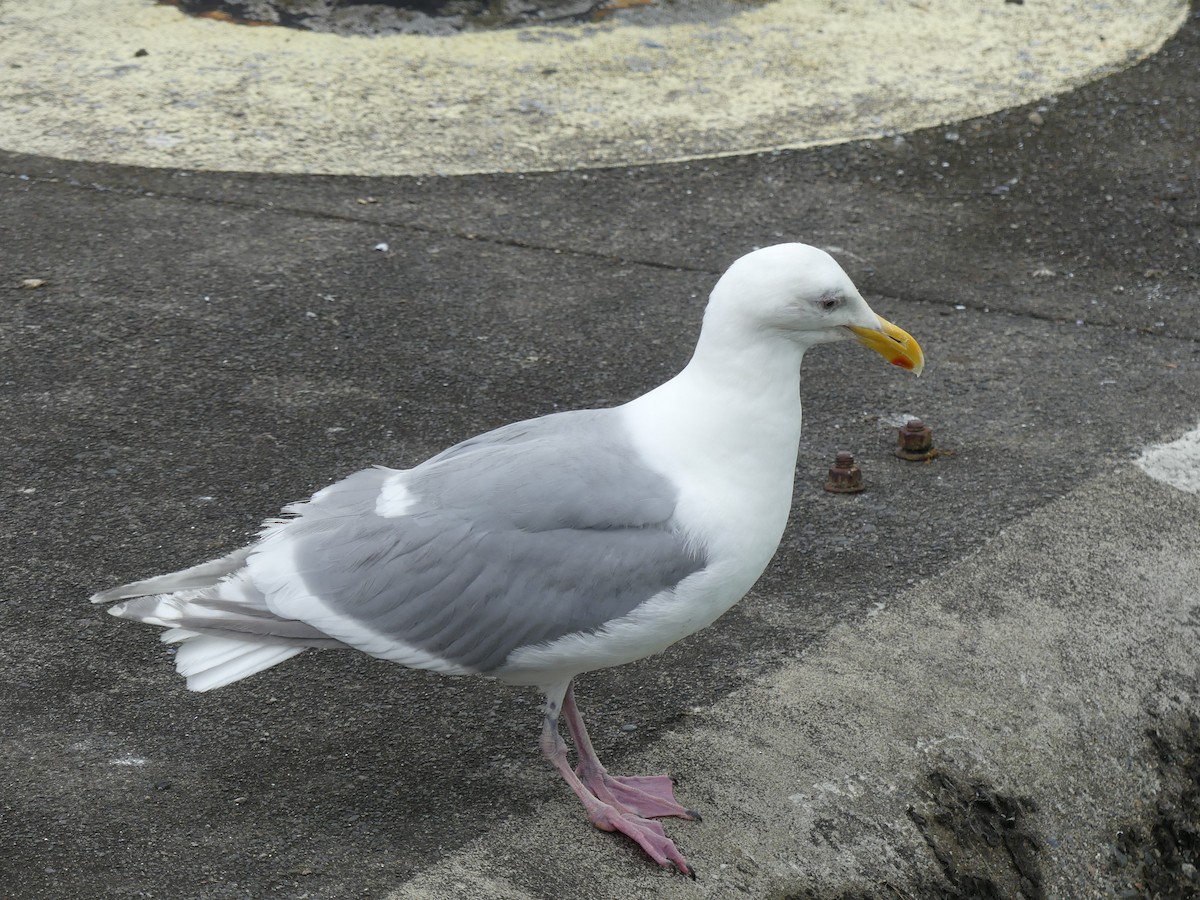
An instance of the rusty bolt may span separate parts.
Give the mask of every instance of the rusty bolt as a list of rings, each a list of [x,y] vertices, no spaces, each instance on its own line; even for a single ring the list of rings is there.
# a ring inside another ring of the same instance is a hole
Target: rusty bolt
[[[936,454],[933,445],[931,429],[920,420],[915,418],[910,420],[898,431],[898,445],[895,454],[899,458],[912,461],[923,461],[933,458]]]
[[[859,467],[855,464],[853,454],[843,451],[837,454],[835,462],[828,472],[828,478],[824,486],[824,490],[835,493],[855,493],[863,491],[865,487]]]

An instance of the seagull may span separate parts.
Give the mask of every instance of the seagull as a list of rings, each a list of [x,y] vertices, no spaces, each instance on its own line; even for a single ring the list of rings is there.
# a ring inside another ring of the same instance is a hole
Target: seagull
[[[789,514],[801,427],[800,373],[802,357],[814,345],[852,339],[881,354],[890,363],[921,374],[924,352],[910,335],[875,314],[832,256],[810,245],[787,243],[756,250],[733,262],[711,292],[694,354],[678,376],[618,407],[561,412],[504,426],[464,441],[407,470],[378,466],[352,474],[266,521],[256,541],[219,559],[95,594],[114,616],[162,627],[161,640],[176,645],[175,666],[192,691],[214,690],[281,663],[309,648],[351,648],[398,664],[453,675],[479,675],[539,689],[545,698],[540,750],[578,797],[595,827],[631,837],[654,862],[694,878],[694,872],[658,819],[700,817],[677,801],[670,776],[612,776],[597,758],[571,688],[576,675],[642,659],[711,624],[750,590],[777,550]],[[564,717],[578,758],[573,768],[559,727]]]

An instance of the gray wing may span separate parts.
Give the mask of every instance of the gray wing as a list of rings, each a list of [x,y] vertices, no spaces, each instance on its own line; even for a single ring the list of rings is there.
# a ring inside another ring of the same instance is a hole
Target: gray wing
[[[455,667],[477,672],[495,671],[513,650],[580,632],[592,632],[704,567],[703,553],[689,546],[673,525],[676,490],[666,478],[642,464],[611,411],[581,411],[517,423],[457,445],[410,471],[376,469],[360,472],[321,492],[280,528],[281,542],[268,539],[266,552],[290,551],[291,577],[265,591],[274,614],[306,621],[333,637],[375,653],[389,641],[413,647]],[[400,515],[380,514],[379,496],[398,480],[409,501]]]

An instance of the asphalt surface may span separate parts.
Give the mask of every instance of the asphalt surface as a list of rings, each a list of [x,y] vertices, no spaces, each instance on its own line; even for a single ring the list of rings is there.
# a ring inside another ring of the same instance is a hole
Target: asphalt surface
[[[0,340],[3,344],[0,511],[6,562],[0,588],[0,896],[15,897],[629,896],[634,893],[822,897],[1014,897],[1189,896],[1197,882],[1197,497],[1145,477],[1131,462],[1146,445],[1175,440],[1200,422],[1200,17],[1195,13],[1152,59],[1078,90],[982,118],[883,140],[643,168],[445,178],[316,177],[152,170],[0,152]],[[805,359],[806,416],[793,521],[775,562],[750,597],[714,626],[652,660],[583,678],[578,691],[600,753],[615,772],[645,762],[672,769],[707,821],[668,828],[701,872],[695,885],[654,870],[617,838],[595,832],[536,751],[536,698],[523,690],[411,671],[351,654],[310,654],[217,693],[188,695],[151,630],[111,621],[85,599],[95,589],[205,560],[240,544],[278,507],[366,464],[410,465],[456,440],[522,416],[620,402],[662,381],[686,361],[715,274],[747,249],[789,238],[834,248],[875,308],[921,340],[930,365],[918,382],[849,347],[820,348]],[[849,805],[802,820],[758,812],[785,788],[775,784],[783,739],[815,748],[793,772],[796,810],[813,809],[810,786],[870,769],[875,787],[845,796],[895,794],[905,826],[879,837],[877,809]],[[958,711],[985,716],[1002,743],[964,738],[943,758],[871,752],[965,732]],[[926,465],[893,458],[894,424],[912,413],[928,421],[943,455]],[[821,492],[824,471],[840,448],[856,453],[870,489],[854,499]],[[791,733],[763,728],[764,768],[733,769],[774,711],[761,692],[784,698]],[[1014,649],[1041,690],[1033,700],[1014,694]],[[910,695],[870,675],[884,663],[912,689]],[[972,603],[950,632],[937,608]],[[1005,854],[967,839],[994,830]],[[821,682],[844,659],[846,682]]]

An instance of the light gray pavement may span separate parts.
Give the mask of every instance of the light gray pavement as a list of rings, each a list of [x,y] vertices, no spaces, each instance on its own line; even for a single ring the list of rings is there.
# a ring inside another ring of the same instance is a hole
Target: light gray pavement
[[[33,4],[0,1],[0,59],[7,88],[0,100],[0,130],[6,148],[72,159],[205,169],[372,175],[418,175],[551,170],[656,162],[821,144],[907,131],[1030,102],[1118,70],[1156,51],[1187,17],[1187,0],[1060,0],[1052,4],[790,0],[617,1],[579,25],[477,31],[441,37],[409,34],[376,39],[280,28],[238,27],[141,0],[46,0]]]
[[[1,538],[8,550],[0,590],[0,893],[12,897],[624,896],[931,897],[1025,897],[1188,896],[1197,818],[1196,496],[1147,477],[1133,462],[1147,445],[1177,440],[1200,421],[1200,175],[1198,171],[1200,24],[1196,15],[1151,59],[1115,76],[1028,106],[895,139],[644,168],[450,178],[303,177],[143,169],[0,152]],[[310,655],[212,695],[187,694],[151,631],[113,622],[85,602],[92,589],[211,557],[240,543],[277,507],[365,464],[412,464],[454,440],[521,416],[621,401],[664,379],[686,360],[714,274],[748,248],[787,238],[835,247],[876,308],[922,340],[930,367],[918,382],[846,347],[824,348],[805,361],[806,420],[792,524],[776,561],[750,597],[713,627],[652,660],[584,678],[579,689],[599,750],[616,772],[666,766],[707,819],[669,827],[701,874],[695,884],[652,869],[620,839],[594,831],[536,752],[536,698],[521,690],[429,675],[347,654]],[[944,455],[924,466],[892,458],[893,425],[908,413],[929,420]],[[819,484],[836,449],[856,452],[871,487],[857,498],[826,496]]]
[[[578,813],[567,800],[552,801],[422,872],[389,896],[398,898],[589,896],[614,900],[651,893],[660,897],[838,897],[852,889],[868,896],[943,897],[949,869],[953,896],[1118,896],[1135,882],[1146,888],[1136,895],[1188,896],[1188,880],[1166,880],[1160,866],[1139,866],[1162,838],[1146,831],[1134,810],[1162,809],[1160,827],[1194,835],[1194,809],[1181,795],[1195,787],[1180,758],[1194,757],[1200,729],[1195,707],[1196,644],[1200,636],[1200,497],[1159,485],[1126,467],[1094,478],[990,541],[980,552],[830,630],[792,660],[691,716],[627,763],[640,771],[671,770],[708,818],[673,829],[690,852],[709,864],[696,884],[660,877],[648,892],[644,870],[599,861],[609,841],[559,842]],[[1146,753],[1148,728],[1166,744],[1161,759]],[[549,858],[524,848],[566,844]],[[1133,866],[1116,866],[1117,851],[1134,858]]]

